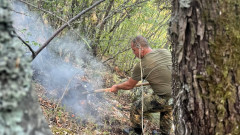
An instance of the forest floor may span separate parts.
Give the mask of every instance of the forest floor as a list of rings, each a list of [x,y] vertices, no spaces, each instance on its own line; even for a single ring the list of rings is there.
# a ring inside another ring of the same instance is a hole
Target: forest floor
[[[130,127],[130,121],[129,114],[131,106],[132,99],[132,92],[127,92],[125,91],[117,94],[111,93],[102,93],[98,101],[99,102],[103,102],[103,105],[98,106],[94,102],[84,101],[77,101],[82,108],[87,111],[90,116],[86,115],[83,116],[66,108],[66,106],[59,105],[57,100],[50,99],[47,96],[47,90],[41,85],[37,83],[33,84],[38,95],[38,99],[44,115],[51,129],[53,134],[58,135],[70,135],[74,134],[85,135],[119,135],[124,134],[122,129]],[[150,134],[153,129],[158,129],[158,122],[159,118],[151,117],[153,119],[150,121],[146,119],[145,121],[144,119],[145,127],[144,131],[146,135]],[[96,98],[99,95],[95,94]],[[155,116],[159,116],[156,113]]]

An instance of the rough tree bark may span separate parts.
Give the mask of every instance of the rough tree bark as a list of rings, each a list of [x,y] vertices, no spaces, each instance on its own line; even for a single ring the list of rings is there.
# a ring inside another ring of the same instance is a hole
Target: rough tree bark
[[[36,99],[37,96],[33,90],[31,90],[31,78],[32,72],[30,66],[30,59],[26,58],[20,44],[21,44],[13,34],[13,30],[11,18],[9,11],[10,11],[9,5],[10,5],[8,0],[0,0],[0,135],[14,135],[18,134],[23,135],[47,135],[52,134],[43,116],[39,105]]]
[[[172,17],[170,25],[170,33],[172,44],[173,68],[173,83],[174,109],[173,113],[174,119],[175,134],[178,135],[230,135],[240,134],[240,52],[240,39],[239,34],[240,28],[239,21],[239,6],[240,0],[190,0],[172,0]]]

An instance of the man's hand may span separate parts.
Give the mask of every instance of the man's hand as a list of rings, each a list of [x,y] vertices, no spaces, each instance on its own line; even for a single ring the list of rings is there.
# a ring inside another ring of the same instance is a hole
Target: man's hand
[[[134,86],[139,82],[135,80],[134,80],[131,78],[127,80],[127,81],[120,84],[114,85],[111,87],[109,91],[112,92],[118,92],[119,89],[124,90],[129,90],[133,88],[134,88]]]
[[[110,92],[118,92],[119,89],[118,89],[117,85],[113,85],[110,90]]]

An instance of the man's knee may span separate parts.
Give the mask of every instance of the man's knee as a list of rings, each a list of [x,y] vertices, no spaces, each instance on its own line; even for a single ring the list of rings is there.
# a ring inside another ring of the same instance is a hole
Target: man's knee
[[[130,110],[130,113],[137,115],[140,115],[142,110],[141,102],[139,101],[137,101],[133,103]]]

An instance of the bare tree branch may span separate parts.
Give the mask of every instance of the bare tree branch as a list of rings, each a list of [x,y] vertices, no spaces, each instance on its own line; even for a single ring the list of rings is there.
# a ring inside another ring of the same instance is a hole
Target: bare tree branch
[[[97,54],[97,49],[96,51],[97,47],[98,43],[99,45],[101,35],[103,30],[104,30],[104,27],[107,21],[104,19],[103,18],[102,24],[101,22],[99,30],[96,36],[96,38],[94,42],[92,47],[94,56],[98,55]],[[114,4],[114,0],[110,0],[110,2],[105,13],[104,17],[105,19],[108,15],[110,11]]]
[[[36,55],[34,51],[30,46],[30,45],[25,42],[19,35],[16,36],[28,47],[32,54],[32,58],[34,58]]]
[[[41,8],[39,8],[39,7],[25,1],[22,0],[18,0],[30,6],[35,8],[48,14],[53,16],[54,17],[55,17],[66,23],[68,22],[62,18],[54,13]],[[77,35],[87,44],[89,48],[92,48],[88,45],[90,44],[80,35],[76,32],[72,31],[76,34]],[[71,29],[72,30],[74,29],[72,28],[71,25],[68,24]]]
[[[36,56],[34,55],[36,55],[34,51],[30,46],[28,43],[27,43],[17,34],[15,30],[13,31],[16,36],[28,47],[32,54],[32,58]]]
[[[103,63],[104,63],[110,60],[115,58],[118,54],[122,53],[131,49],[132,48],[128,48],[121,51],[118,51],[115,55],[102,62]]]
[[[113,32],[126,18],[126,17],[130,16],[127,11],[126,13],[122,14],[118,21],[117,21],[109,31],[109,33]],[[131,10],[132,12],[132,9]]]
[[[77,19],[82,15],[93,8],[98,5],[104,1],[106,0],[101,0],[97,2],[88,8],[84,10],[78,14],[73,18],[71,19],[57,30],[46,42],[41,46],[43,47],[41,47],[36,51],[36,55],[33,59],[48,45],[52,40],[53,39],[65,28],[72,22]]]
[[[34,55],[32,60],[34,60],[39,53],[55,38],[62,30],[68,26],[69,26],[70,23],[74,21],[80,17],[85,13],[87,12],[101,3],[105,1],[106,0],[99,0],[99,1],[93,4],[93,5],[82,11],[78,14],[63,25],[46,41],[35,53],[35,57]],[[21,0],[18,1],[20,1],[26,4],[27,4],[25,1]],[[34,6],[33,4],[32,6]]]
[[[53,16],[57,18],[66,23],[68,22],[66,21],[59,16],[51,12],[46,10],[34,5],[23,0],[19,0],[19,1],[28,5],[35,8],[40,10]]]
[[[10,11],[23,15],[28,16],[24,13],[16,11],[13,9],[9,9]]]
[[[117,7],[119,8],[115,10],[110,14],[106,17],[105,17],[103,21],[105,21],[113,16],[118,13],[122,13],[122,11],[130,7],[134,8],[135,7],[145,2],[149,1],[150,0],[146,0],[144,1],[137,1],[131,5],[127,6],[124,6],[127,2],[130,2],[128,1],[124,2],[123,6],[122,7]]]

